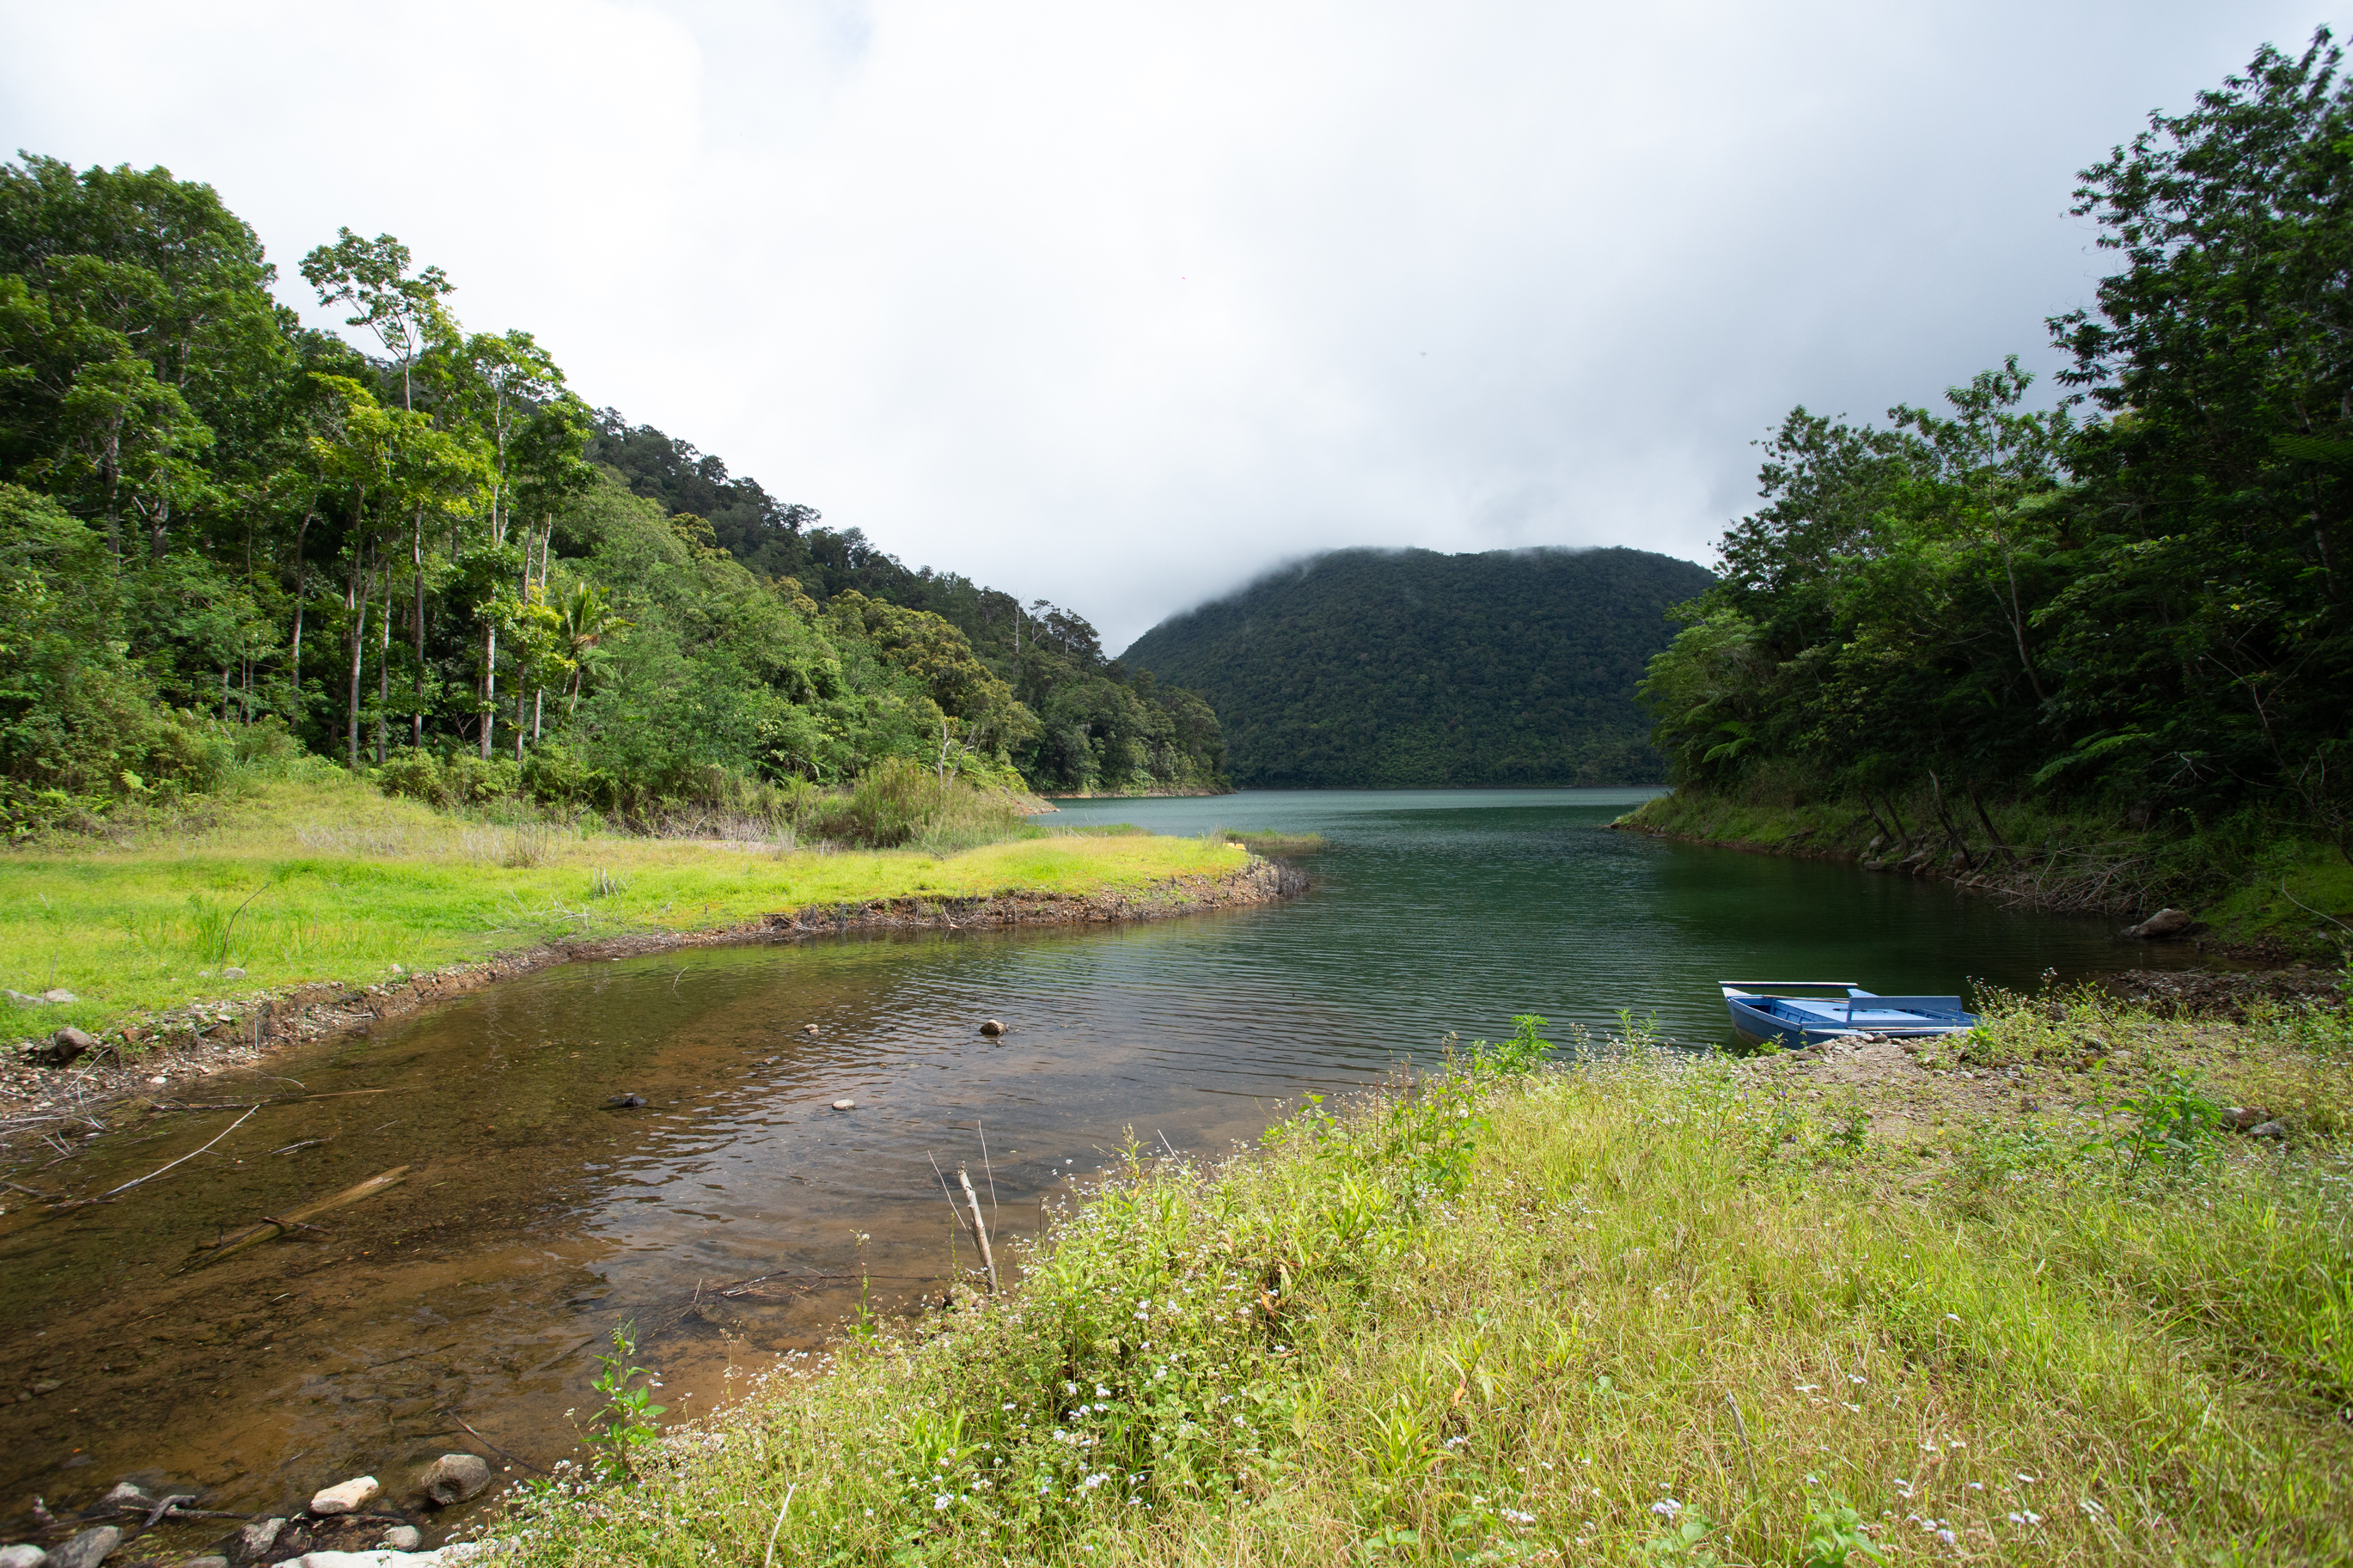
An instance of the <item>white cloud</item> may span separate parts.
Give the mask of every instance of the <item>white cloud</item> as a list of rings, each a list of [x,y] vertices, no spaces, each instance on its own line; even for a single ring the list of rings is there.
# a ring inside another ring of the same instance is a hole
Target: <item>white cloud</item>
[[[1338,544],[1629,543],[1695,557],[1750,494],[1751,439],[1793,402],[1862,415],[1934,392],[2014,350],[2042,359],[2041,317],[2081,302],[2102,265],[2065,208],[2073,171],[2244,60],[2258,41],[2299,44],[2312,19],[2283,6],[1933,5],[1133,5],[428,3],[407,5],[9,4],[0,110],[16,144],[79,162],[160,162],[219,186],[286,269],[340,225],[396,234],[452,274],[470,325],[537,331],[586,395],[683,437],[903,555],[1088,612],[1116,647],[1158,617],[1290,554]]]

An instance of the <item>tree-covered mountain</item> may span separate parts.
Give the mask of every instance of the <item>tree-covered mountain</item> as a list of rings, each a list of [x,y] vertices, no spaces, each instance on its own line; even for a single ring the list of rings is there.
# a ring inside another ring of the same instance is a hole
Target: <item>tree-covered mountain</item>
[[[1233,778],[1244,787],[1606,785],[1653,783],[1663,777],[1663,759],[1650,744],[1635,691],[1646,662],[1671,640],[1666,610],[1705,591],[1713,578],[1699,565],[1630,549],[1513,551],[1470,554],[1359,549],[1321,554],[1156,626],[1124,652],[1123,662],[1201,693],[1218,711]]]

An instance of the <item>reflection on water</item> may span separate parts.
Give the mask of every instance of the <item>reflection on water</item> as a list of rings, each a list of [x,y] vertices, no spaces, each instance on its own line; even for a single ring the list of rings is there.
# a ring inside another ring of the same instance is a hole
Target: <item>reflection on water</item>
[[[861,1271],[884,1303],[908,1300],[965,1264],[934,1169],[967,1162],[1005,1233],[1033,1233],[1041,1197],[1096,1171],[1128,1133],[1199,1151],[1255,1135],[1287,1099],[1371,1079],[1448,1032],[1495,1036],[1521,1011],[1604,1027],[1624,1008],[1694,1044],[1724,1037],[1716,978],[1849,979],[1883,992],[1943,992],[2148,961],[2098,922],[2020,915],[1939,885],[1597,831],[1641,791],[1251,795],[1205,800],[1069,802],[1060,821],[1134,821],[1168,833],[1271,827],[1327,834],[1308,898],[1282,907],[1124,927],[817,941],[666,955],[542,972],[378,1030],[211,1080],[211,1100],[314,1095],[260,1110],[209,1154],[112,1203],[47,1219],[34,1206],[0,1215],[0,1310],[24,1397],[0,1408],[0,1514],[88,1500],[123,1474],[206,1487],[212,1508],[275,1509],[362,1470],[395,1484],[438,1452],[493,1444],[517,1477],[571,1451],[595,1349],[621,1318],[637,1321],[675,1415],[709,1410],[738,1377],[812,1344],[857,1300]],[[101,1191],[197,1147],[237,1111],[141,1116],[53,1166],[21,1162],[9,1179],[47,1190]],[[215,1237],[406,1163],[402,1186],[215,1267],[190,1262]],[[991,1016],[1010,1026],[999,1041],[975,1032]]]

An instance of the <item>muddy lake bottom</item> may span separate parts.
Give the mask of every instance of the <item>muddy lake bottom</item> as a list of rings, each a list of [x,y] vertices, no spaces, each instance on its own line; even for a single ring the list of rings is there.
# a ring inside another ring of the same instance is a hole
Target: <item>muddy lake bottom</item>
[[[807,1365],[854,1312],[910,1312],[973,1263],[934,1173],[966,1165],[998,1237],[1035,1236],[1050,1205],[1098,1178],[1127,1141],[1212,1156],[1253,1139],[1303,1093],[1345,1090],[1439,1058],[1442,1035],[1501,1037],[1523,1011],[1599,1032],[1629,1014],[1695,1047],[1725,1039],[1718,978],[1843,978],[1884,992],[1958,991],[1976,979],[2014,987],[2196,956],[2116,940],[2109,923],[2018,913],[1936,885],[1601,831],[1647,791],[1331,792],[1065,803],[1060,820],[1131,821],[1161,832],[1270,828],[1326,835],[1307,897],[1278,906],[1121,926],[846,938],[698,950],[543,970],[361,1034],[290,1049],[173,1091],[183,1100],[260,1110],[114,1109],[106,1132],[16,1152],[5,1179],[47,1192],[99,1194],[232,1131],[210,1151],[109,1202],[58,1214],[13,1191],[0,1214],[0,1312],[9,1353],[0,1430],[0,1539],[22,1539],[37,1495],[62,1517],[125,1478],[235,1512],[287,1512],[325,1484],[372,1473],[396,1502],[411,1475],[442,1452],[480,1452],[509,1483],[577,1453],[598,1352],[629,1321],[672,1420],[707,1414],[779,1364]],[[403,1182],[280,1239],[207,1262],[217,1239],[402,1165]],[[142,1547],[195,1550],[227,1526],[168,1526]],[[440,1516],[437,1539],[497,1496]]]

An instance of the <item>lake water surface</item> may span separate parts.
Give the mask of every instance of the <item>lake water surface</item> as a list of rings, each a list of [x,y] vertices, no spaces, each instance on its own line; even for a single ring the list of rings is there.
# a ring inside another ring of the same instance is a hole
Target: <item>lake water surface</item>
[[[1092,1177],[1125,1139],[1208,1152],[1252,1137],[1301,1094],[1368,1083],[1405,1058],[1434,1062],[1441,1035],[1500,1036],[1522,1012],[1601,1030],[1626,1010],[1693,1046],[1727,1038],[1717,979],[1833,979],[1906,994],[2082,975],[2152,961],[2104,922],[2022,914],[1937,884],[1604,831],[1649,791],[1258,793],[1208,799],[1069,802],[1050,823],[1133,822],[1165,833],[1267,828],[1326,835],[1308,896],[1271,908],[1123,926],[833,939],[682,952],[542,971],[404,1020],[209,1080],[206,1099],[333,1094],[259,1110],[210,1152],[111,1204],[50,1218],[14,1195],[0,1220],[0,1305],[15,1402],[0,1405],[0,1516],[86,1502],[122,1476],[205,1491],[207,1507],[276,1510],[353,1473],[400,1480],[437,1453],[472,1447],[520,1477],[571,1453],[596,1352],[617,1321],[632,1321],[676,1416],[709,1411],[752,1375],[818,1347],[866,1289],[878,1308],[902,1308],[968,1264],[934,1171],[967,1164],[1007,1237],[1034,1233],[1042,1203]],[[8,1176],[54,1191],[99,1192],[195,1148],[235,1119],[230,1111],[138,1117],[54,1167],[23,1160]],[[194,1261],[217,1236],[405,1163],[406,1182],[303,1233],[214,1266]]]

